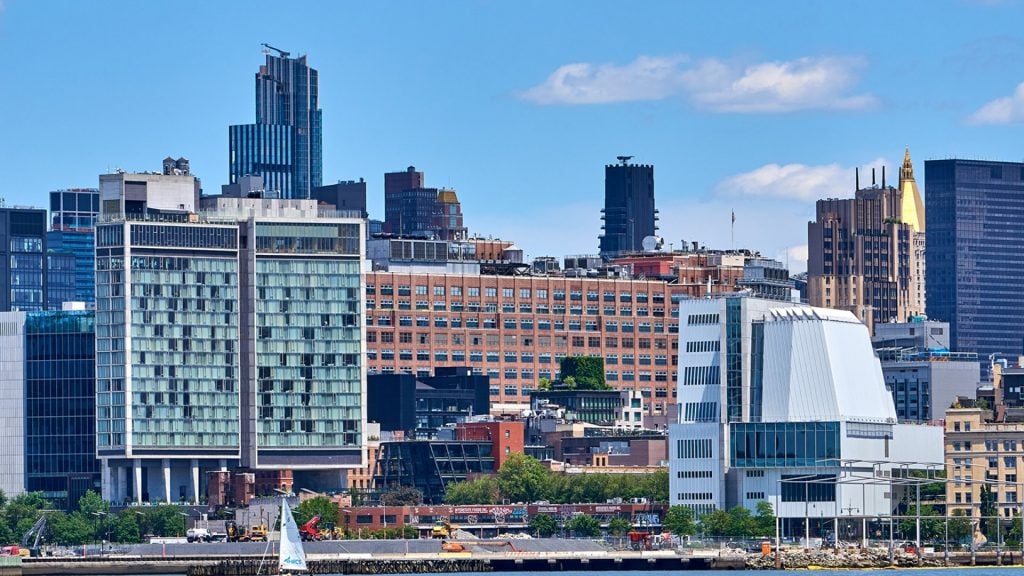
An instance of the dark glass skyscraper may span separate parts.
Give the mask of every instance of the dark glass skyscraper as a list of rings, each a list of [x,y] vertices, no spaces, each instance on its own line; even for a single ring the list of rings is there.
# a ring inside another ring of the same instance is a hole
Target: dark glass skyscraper
[[[603,227],[604,232],[600,237],[600,255],[607,258],[623,253],[641,250],[643,238],[655,235],[656,230],[657,212],[655,208],[653,166],[629,164],[630,157],[621,155],[619,165],[605,165],[605,206],[602,211]]]
[[[253,175],[263,176],[268,195],[275,194],[282,198],[309,198],[312,189],[322,184],[322,160],[321,111],[319,107],[318,72],[307,65],[306,57],[290,58],[290,54],[267,46],[266,64],[260,67],[255,79],[256,95],[256,124],[229,126],[229,178],[232,185],[240,176]],[[278,56],[270,55],[270,50],[278,52]]]
[[[993,353],[1016,355],[1024,353],[1024,309],[1021,305],[1021,288],[1024,284],[1024,269],[1020,265],[1024,242],[1024,165],[1018,163],[953,159],[925,161],[926,214],[929,240],[926,255],[926,310],[929,317],[950,323],[951,348],[958,351],[978,353],[982,358]]]
[[[69,189],[50,192],[50,230],[47,235],[50,268],[48,294],[49,309],[59,310],[63,302],[71,300],[91,304],[95,302],[95,224],[99,210],[99,189]],[[68,269],[65,260],[69,253],[73,258],[73,268]]]
[[[57,507],[68,508],[75,507],[80,497],[88,490],[98,491],[100,487],[100,469],[95,450],[95,326],[93,311],[72,312],[37,312],[28,314],[25,320],[25,491],[42,491]]]
[[[41,208],[0,208],[0,259],[3,263],[0,268],[0,311],[37,311],[46,309],[48,278],[48,260],[46,256],[46,227],[47,217],[46,210]]]

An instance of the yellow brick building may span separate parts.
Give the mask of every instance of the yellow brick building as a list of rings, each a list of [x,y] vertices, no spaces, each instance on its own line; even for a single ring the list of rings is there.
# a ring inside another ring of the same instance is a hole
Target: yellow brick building
[[[1015,517],[1021,513],[1021,496],[1024,490],[1024,423],[1002,423],[988,422],[991,418],[991,411],[979,408],[952,408],[946,412],[944,452],[947,478],[954,481],[947,484],[946,497],[950,513],[960,510],[974,518],[980,515],[981,489],[984,482],[996,482],[990,486],[995,499],[998,514],[1005,518]]]

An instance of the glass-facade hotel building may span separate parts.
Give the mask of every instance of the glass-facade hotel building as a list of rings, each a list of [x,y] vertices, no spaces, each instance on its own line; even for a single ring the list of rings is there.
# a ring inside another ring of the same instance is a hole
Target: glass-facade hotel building
[[[271,211],[243,209],[202,219],[194,215],[179,222],[116,221],[97,228],[97,444],[103,472],[104,496],[114,501],[199,501],[205,472],[233,467],[282,468],[315,472],[362,466],[365,372],[362,357],[361,220],[345,218],[318,218],[314,201],[294,205],[287,219]],[[280,201],[235,199],[256,206]]]

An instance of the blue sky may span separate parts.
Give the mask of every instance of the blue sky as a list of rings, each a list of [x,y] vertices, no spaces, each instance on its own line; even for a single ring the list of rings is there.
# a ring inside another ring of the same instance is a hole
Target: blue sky
[[[798,271],[815,198],[852,195],[854,167],[886,165],[893,180],[905,145],[910,147],[922,186],[925,159],[959,157],[1021,161],[1024,109],[1024,5],[1021,1],[815,2],[454,2],[109,2],[0,0],[0,53],[5,55],[0,85],[0,194],[10,204],[45,205],[48,190],[97,185],[97,175],[112,169],[157,170],[162,157],[186,155],[210,192],[227,179],[227,125],[254,120],[253,74],[262,61],[261,41],[305,55],[321,73],[325,182],[363,177],[368,181],[371,216],[383,217],[383,173],[413,165],[426,172],[427,185],[457,188],[470,232],[517,240],[529,256],[596,252],[603,195],[603,166],[624,153],[655,166],[656,195],[665,243],[697,240],[713,248],[730,246],[729,213],[736,211],[735,244],[785,259]]]

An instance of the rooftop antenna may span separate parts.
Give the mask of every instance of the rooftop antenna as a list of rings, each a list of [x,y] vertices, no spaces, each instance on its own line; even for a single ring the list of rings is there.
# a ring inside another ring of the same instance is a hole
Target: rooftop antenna
[[[617,156],[617,158],[621,163],[622,167],[628,165],[628,161],[632,159],[634,157],[632,156]]]
[[[288,58],[290,55],[290,53],[279,49],[266,43],[261,44],[264,48],[263,53],[268,54],[270,50],[278,52],[280,58]]]
[[[855,182],[856,190],[860,190],[859,179],[859,167],[858,167],[856,168],[855,169]]]
[[[731,250],[734,251],[735,249],[734,237],[736,216],[735,218],[735,212],[734,209],[731,213]]]

